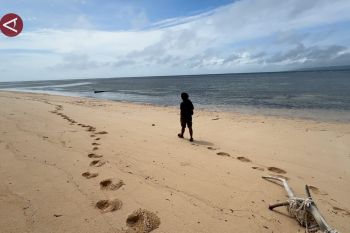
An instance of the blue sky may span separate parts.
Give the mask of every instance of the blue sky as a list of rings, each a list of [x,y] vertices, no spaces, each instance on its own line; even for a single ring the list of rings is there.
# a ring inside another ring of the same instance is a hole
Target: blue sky
[[[27,19],[26,30],[33,30],[43,28],[59,29],[62,28],[80,28],[87,25],[79,25],[79,18],[83,18],[91,24],[91,27],[100,30],[120,30],[139,29],[150,24],[170,18],[191,16],[197,14],[202,13],[233,2],[232,0],[222,0],[212,1],[208,0],[198,1],[174,0],[106,0],[99,1],[83,0],[53,0],[49,1],[45,0],[25,0],[5,1],[1,0],[1,13],[15,12]],[[139,25],[137,25],[136,21],[139,21]]]
[[[0,0],[0,15],[11,12],[19,14],[24,20],[25,27],[23,33],[17,37],[11,38],[0,35],[0,81],[110,77],[212,73],[275,71],[319,66],[350,65],[350,0],[283,0],[243,0],[237,1],[219,0],[215,1],[205,0],[200,1],[180,0],[64,0]]]

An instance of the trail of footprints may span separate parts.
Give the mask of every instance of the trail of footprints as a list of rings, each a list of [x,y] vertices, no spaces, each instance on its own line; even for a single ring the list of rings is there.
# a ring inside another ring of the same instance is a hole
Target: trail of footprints
[[[98,168],[104,165],[108,162],[102,159],[103,155],[96,153],[99,149],[102,140],[101,136],[109,133],[105,131],[97,131],[96,127],[79,123],[74,120],[68,116],[62,113],[63,109],[63,105],[56,105],[56,109],[50,112],[59,116],[63,119],[68,121],[72,125],[76,125],[85,129],[86,131],[91,133],[90,136],[93,140],[91,144],[91,150],[92,152],[87,155],[89,158],[93,159],[88,166]],[[152,231],[158,228],[160,224],[160,220],[158,216],[154,213],[144,209],[138,209],[128,216],[126,220],[127,230],[126,228],[125,233],[147,233]],[[100,200],[95,204],[95,208],[99,209],[101,213],[104,213],[117,211],[122,208],[123,204],[122,200],[116,199]],[[111,179],[105,179],[100,182],[100,189],[104,191],[115,191],[119,189],[126,184],[121,180],[115,181]],[[92,179],[97,177],[100,175],[96,172],[91,172],[87,171],[81,174],[84,178],[88,179]]]
[[[126,220],[127,229],[123,232],[128,233],[148,233],[159,227],[160,223],[159,217],[154,213],[144,209],[138,209],[128,216]],[[72,125],[76,125],[82,127],[88,132],[91,132],[90,137],[94,140],[91,144],[91,152],[87,156],[92,159],[93,159],[88,166],[97,168],[101,167],[108,162],[102,159],[103,155],[97,154],[96,151],[98,151],[101,144],[101,136],[109,133],[105,131],[98,131],[95,127],[79,123],[61,112],[63,109],[63,105],[57,105],[55,110],[50,112],[55,114],[68,121]],[[117,211],[122,208],[123,204],[121,200],[117,199],[108,199],[104,200],[100,200],[95,204],[95,208],[99,209],[101,213],[104,213]],[[116,191],[126,184],[122,180],[114,181],[111,179],[103,179],[99,184],[102,191]],[[288,180],[289,178],[282,175],[288,173],[280,168],[271,166],[271,167],[252,166],[251,168],[255,170],[262,171],[267,170],[274,173],[277,176]],[[99,174],[95,172],[90,172],[88,171],[80,174],[87,179],[92,179],[98,177]],[[242,162],[249,163],[253,163],[250,159],[243,156],[238,156],[236,159]],[[216,153],[218,156],[235,158],[229,153],[220,151]],[[337,207],[333,207],[333,211],[342,212],[346,215],[350,215],[348,211],[341,209]],[[328,195],[324,193],[320,193],[319,189],[314,186],[310,186],[311,190],[318,194]],[[210,146],[206,148],[213,151],[218,150],[218,148]]]
[[[284,174],[288,173],[286,171],[282,169],[277,167],[271,167],[273,166],[265,168],[267,169],[267,170],[278,174]],[[239,161],[248,163],[252,162],[250,159],[243,156],[239,156],[237,157],[236,157]],[[219,151],[221,152],[217,152],[216,154],[223,157],[230,157],[234,158],[234,157],[229,154],[230,153]],[[250,167],[255,170],[263,171],[266,169],[264,168],[259,166],[252,166],[254,167]],[[208,146],[206,149],[214,151],[219,149],[217,148],[212,146]],[[214,118],[213,120],[215,120]],[[285,178],[287,178],[286,176]]]
[[[272,166],[268,167],[260,166],[252,166],[251,168],[255,170],[261,171],[265,171],[266,168],[269,171],[274,173],[274,176],[282,178],[289,180],[289,178],[283,175],[288,173],[284,170],[280,168]],[[350,217],[350,211],[346,209],[335,206],[331,203],[329,201],[325,201],[331,206],[331,208],[327,210],[327,211],[337,215],[340,215],[344,217]],[[327,192],[321,191],[318,187],[310,185],[308,185],[309,189],[314,193],[318,195],[325,196],[329,195],[328,194]],[[236,157],[239,161],[248,163],[252,162],[250,159],[242,156],[237,156],[239,157]],[[234,158],[233,156],[226,152],[217,152],[216,154],[223,157],[230,157]],[[208,146],[206,149],[214,151],[219,149],[212,146]],[[333,198],[331,200],[336,202]],[[218,120],[216,119],[211,119],[214,120]]]
[[[284,170],[280,168],[271,166],[272,167],[266,167],[267,170],[272,172],[276,174],[279,174],[279,176],[282,176],[281,174],[285,174],[288,173]],[[243,156],[237,156],[236,159],[242,162],[249,163],[253,162],[250,159]],[[230,153],[219,151],[221,152],[217,152],[216,154],[223,157],[229,157],[234,158],[234,157],[230,155],[232,154],[228,154]],[[265,171],[265,167],[255,166],[250,167],[255,170],[264,171]],[[219,148],[211,147],[213,146],[208,146],[207,149],[210,150],[214,151],[218,149]],[[284,175],[283,178],[288,179],[288,177],[284,177]]]
[[[265,171],[266,168],[269,171],[274,173],[274,176],[282,178],[286,180],[290,180],[288,179],[290,178],[283,175],[288,173],[284,170],[280,168],[272,166],[268,167],[260,166],[252,166],[251,168],[255,170],[261,171]],[[313,191],[313,193],[320,195],[324,196],[329,194],[327,193],[319,190],[317,187],[309,185],[309,189]],[[336,214],[338,214],[338,212],[342,213],[344,215],[350,216],[350,211],[342,209],[341,208],[340,212],[338,207],[333,207],[332,211]],[[241,156],[236,157],[239,161],[248,163],[252,163],[252,161],[248,158]],[[224,157],[228,157],[235,158],[229,154],[230,153],[220,151],[220,152],[215,153],[218,155]],[[208,146],[206,149],[214,151],[219,149],[212,146]]]

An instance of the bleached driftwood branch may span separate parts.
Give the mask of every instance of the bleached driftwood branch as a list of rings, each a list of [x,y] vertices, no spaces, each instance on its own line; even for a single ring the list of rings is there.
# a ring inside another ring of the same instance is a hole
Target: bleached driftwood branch
[[[287,209],[290,215],[297,219],[300,224],[306,228],[306,232],[316,232],[320,231],[324,233],[340,233],[336,230],[331,228],[329,225],[320,213],[316,205],[311,196],[309,189],[307,185],[305,187],[307,198],[300,198],[295,196],[292,190],[285,179],[277,177],[269,176],[263,176],[263,178],[270,181],[277,181],[281,182],[285,189],[288,195],[288,199],[286,202],[278,203],[271,205],[269,205],[269,209],[272,210],[277,207],[283,206],[287,206]]]

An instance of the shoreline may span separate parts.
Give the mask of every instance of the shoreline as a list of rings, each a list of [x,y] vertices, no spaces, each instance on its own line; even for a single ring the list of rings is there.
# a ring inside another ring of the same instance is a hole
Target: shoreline
[[[194,143],[189,143],[187,130],[184,140],[177,138],[179,127],[179,110],[174,107],[165,107],[87,98],[0,91],[0,152],[2,159],[0,166],[0,215],[0,228],[6,233],[41,232],[59,233],[63,232],[86,233],[129,233],[133,232],[126,222],[129,216],[139,209],[154,223],[152,232],[189,232],[207,233],[212,232],[229,233],[234,229],[238,232],[281,232],[290,233],[304,230],[295,220],[280,213],[268,210],[268,205],[285,199],[285,191],[279,186],[261,179],[263,175],[285,176],[297,196],[305,197],[304,184],[312,185],[312,195],[320,211],[331,226],[342,232],[350,232],[350,201],[348,197],[350,189],[350,124],[299,119],[290,119],[259,115],[249,115],[236,113],[196,111],[194,117]],[[104,199],[111,207],[103,207]]]
[[[250,106],[230,107],[223,106],[215,109],[214,111],[209,108],[212,106],[199,106],[199,108],[197,104],[196,111],[212,113],[219,113],[234,114],[252,116],[259,116],[272,117],[293,120],[297,120],[320,121],[330,123],[343,123],[345,124],[350,123],[350,111],[346,110],[306,109],[288,109],[262,108]],[[130,104],[144,106],[151,106],[163,108],[179,108],[175,105],[169,105],[144,102],[140,101],[122,100],[117,100],[105,98],[101,98],[89,96],[75,95],[72,93],[65,92],[43,91],[11,90],[0,89],[0,92],[32,94],[55,96],[69,97],[76,98],[85,98],[87,99]],[[305,114],[309,112],[314,112],[310,115]],[[323,115],[326,114],[327,116]]]

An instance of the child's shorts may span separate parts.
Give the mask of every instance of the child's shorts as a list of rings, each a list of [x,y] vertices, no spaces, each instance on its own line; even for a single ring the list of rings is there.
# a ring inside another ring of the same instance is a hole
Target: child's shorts
[[[180,120],[182,129],[183,128],[185,128],[187,124],[188,129],[189,128],[193,127],[192,126],[192,117],[188,117],[190,118],[181,118]]]

